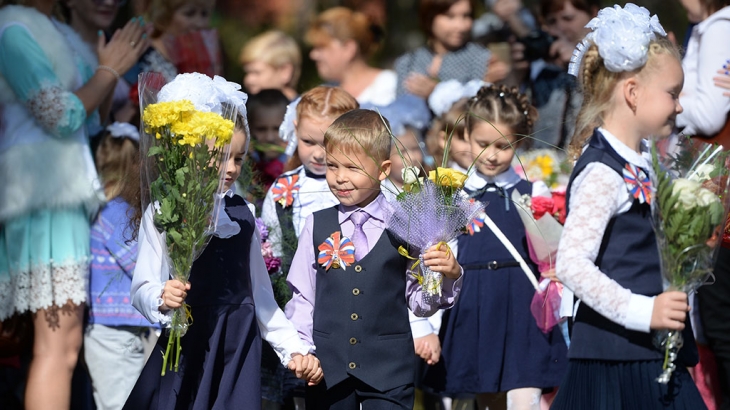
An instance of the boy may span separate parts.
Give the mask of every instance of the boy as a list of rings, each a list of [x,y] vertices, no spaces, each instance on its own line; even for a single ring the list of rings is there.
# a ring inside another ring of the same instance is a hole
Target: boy
[[[462,271],[452,254],[441,248],[432,247],[424,254],[425,264],[444,275],[442,295],[433,305],[424,304],[421,287],[413,276],[406,273],[412,262],[398,253],[399,242],[385,229],[384,212],[387,202],[380,191],[380,184],[389,175],[391,142],[387,121],[374,111],[358,109],[342,115],[325,132],[326,179],[330,189],[340,202],[338,206],[317,212],[307,219],[289,272],[288,281],[294,296],[286,307],[287,316],[294,322],[302,338],[315,346],[326,378],[317,388],[307,388],[307,408],[341,410],[395,408],[412,409],[414,398],[414,347],[408,319],[408,307],[419,316],[429,316],[439,309],[452,307],[460,290]],[[335,258],[327,251],[328,247],[339,252]]]

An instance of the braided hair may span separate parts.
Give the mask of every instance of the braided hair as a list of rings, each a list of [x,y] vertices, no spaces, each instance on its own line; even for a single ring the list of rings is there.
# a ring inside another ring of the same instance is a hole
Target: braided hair
[[[479,121],[486,121],[493,124],[499,123],[509,127],[518,141],[530,135],[534,124],[538,116],[537,110],[531,103],[528,97],[520,92],[516,87],[508,87],[504,85],[489,85],[481,88],[475,97],[471,98],[468,103],[465,124],[466,129],[470,134]]]
[[[619,81],[629,76],[638,75],[648,67],[650,69],[654,68],[653,57],[659,54],[669,54],[681,61],[678,49],[668,39],[660,37],[650,43],[648,53],[649,58],[644,66],[633,72],[612,72],[607,69],[596,45],[592,44],[586,51],[581,62],[581,83],[583,94],[583,103],[577,117],[575,130],[568,149],[568,157],[576,161],[592,134],[594,129],[603,125],[604,117],[610,110],[613,104],[613,96],[615,88]]]

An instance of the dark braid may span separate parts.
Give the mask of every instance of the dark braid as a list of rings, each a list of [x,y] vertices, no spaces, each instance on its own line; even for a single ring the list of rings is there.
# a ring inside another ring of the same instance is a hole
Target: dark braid
[[[470,99],[468,105],[468,114],[466,118],[466,128],[471,133],[477,121],[487,121],[491,123],[500,123],[509,127],[519,140],[531,134],[533,126],[538,116],[537,109],[531,105],[529,98],[515,87],[508,87],[504,85],[489,85],[481,88],[475,97]]]

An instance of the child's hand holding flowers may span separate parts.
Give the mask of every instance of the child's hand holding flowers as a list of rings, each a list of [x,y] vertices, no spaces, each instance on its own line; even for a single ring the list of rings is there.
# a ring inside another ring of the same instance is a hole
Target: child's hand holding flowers
[[[440,243],[430,247],[423,255],[425,265],[435,272],[437,272],[450,279],[458,279],[462,274],[462,269],[453,254],[453,253],[448,245],[444,243]]]

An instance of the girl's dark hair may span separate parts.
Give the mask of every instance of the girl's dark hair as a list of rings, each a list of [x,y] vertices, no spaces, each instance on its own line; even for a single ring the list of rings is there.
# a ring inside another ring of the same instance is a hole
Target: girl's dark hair
[[[730,0],[699,0],[700,3],[703,9],[707,11],[708,14],[712,14],[729,5],[730,5]]]
[[[478,121],[487,121],[493,124],[499,123],[508,126],[512,131],[518,141],[531,134],[533,126],[538,117],[537,109],[531,103],[527,95],[523,94],[515,87],[489,85],[483,87],[478,91],[477,95],[469,100],[465,123],[466,129],[470,134]]]
[[[439,15],[447,13],[448,11],[454,4],[459,2],[461,0],[421,0],[419,10],[419,20],[421,28],[424,32],[429,40],[433,38],[433,33],[432,28],[434,19]],[[474,16],[475,5],[473,0],[469,0],[469,1],[471,7],[472,19]]]

